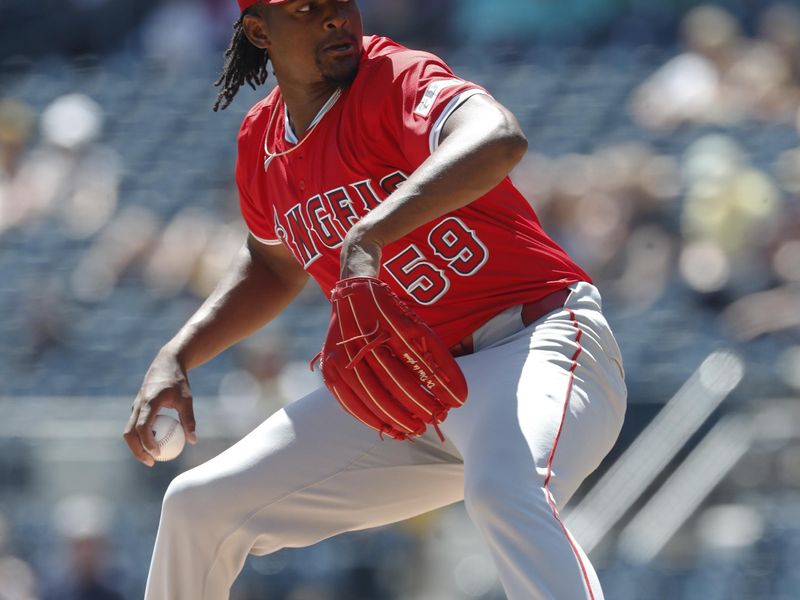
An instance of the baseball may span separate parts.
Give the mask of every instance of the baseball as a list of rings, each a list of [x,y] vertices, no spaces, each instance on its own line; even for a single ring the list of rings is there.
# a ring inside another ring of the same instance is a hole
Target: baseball
[[[154,421],[152,430],[156,443],[160,450],[160,454],[153,457],[157,461],[169,461],[175,459],[182,451],[185,445],[185,437],[183,429],[178,420],[170,416],[164,415],[158,415]]]

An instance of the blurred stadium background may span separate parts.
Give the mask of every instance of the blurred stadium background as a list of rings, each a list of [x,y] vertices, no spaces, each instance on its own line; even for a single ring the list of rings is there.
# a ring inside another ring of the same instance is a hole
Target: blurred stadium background
[[[516,113],[530,139],[530,153],[513,175],[548,229],[597,280],[626,360],[631,405],[619,444],[571,504],[567,521],[592,555],[610,600],[788,600],[800,597],[800,253],[800,4],[740,0],[705,5],[689,0],[361,0],[367,30],[440,53],[460,75],[484,85]],[[329,313],[313,283],[279,321],[192,375],[200,442],[175,461],[148,471],[130,458],[120,436],[133,397],[151,358],[210,290],[244,237],[233,180],[235,137],[242,114],[267,91],[243,90],[230,109],[213,115],[214,81],[236,12],[233,0],[80,0],[27,2],[0,0],[0,600],[141,598],[163,492],[172,476],[218,453],[284,403],[319,383],[305,366],[320,345]],[[494,569],[460,507],[389,528],[341,537],[316,546],[248,560],[233,600],[501,600]]]

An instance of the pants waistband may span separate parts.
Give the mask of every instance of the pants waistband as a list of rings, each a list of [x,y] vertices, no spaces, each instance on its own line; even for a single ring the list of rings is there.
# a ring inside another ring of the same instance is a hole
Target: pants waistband
[[[554,310],[563,307],[571,292],[570,288],[564,288],[548,295],[543,298],[523,304],[521,308],[521,320],[524,327],[528,326],[545,315]],[[473,353],[475,348],[473,335],[469,334],[459,342],[449,348],[451,353],[454,357],[464,356]]]

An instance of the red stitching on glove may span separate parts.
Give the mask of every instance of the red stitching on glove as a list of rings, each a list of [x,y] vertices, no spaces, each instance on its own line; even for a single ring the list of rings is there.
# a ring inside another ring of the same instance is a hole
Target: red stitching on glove
[[[347,365],[347,368],[352,368],[363,359],[367,352],[371,351],[378,346],[384,343],[389,337],[388,333],[384,333],[383,335],[369,342],[359,350]]]

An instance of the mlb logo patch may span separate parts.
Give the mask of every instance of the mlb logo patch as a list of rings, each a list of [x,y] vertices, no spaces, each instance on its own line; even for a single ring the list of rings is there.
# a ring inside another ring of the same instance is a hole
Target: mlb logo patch
[[[413,113],[424,118],[428,117],[432,109],[437,98],[444,89],[463,83],[463,80],[457,79],[448,79],[435,81],[429,84],[424,94],[422,99]]]

